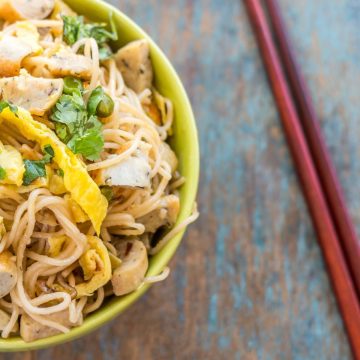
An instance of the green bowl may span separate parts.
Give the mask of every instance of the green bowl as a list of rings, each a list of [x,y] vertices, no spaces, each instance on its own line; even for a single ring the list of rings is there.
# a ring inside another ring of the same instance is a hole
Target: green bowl
[[[114,48],[119,47],[133,40],[144,38],[148,39],[151,45],[151,56],[155,72],[155,82],[158,90],[173,101],[175,111],[174,134],[172,141],[172,145],[179,159],[179,170],[186,178],[186,182],[180,190],[181,207],[178,222],[182,221],[191,214],[196,197],[199,173],[199,150],[196,125],[190,103],[183,86],[177,74],[167,58],[159,48],[145,32],[124,14],[114,7],[99,0],[65,0],[77,13],[87,16],[90,20],[108,22],[109,12],[113,12],[120,39]],[[144,285],[133,293],[119,298],[114,297],[93,314],[86,318],[83,324],[67,333],[54,336],[29,343],[25,342],[18,337],[0,340],[0,351],[21,351],[38,349],[52,346],[76,339],[89,333],[117,316],[144,294],[148,289],[150,285]],[[184,234],[184,230],[169,241],[165,247],[150,260],[148,276],[159,274],[168,263],[174,254]],[[165,283],[158,286],[167,286]]]

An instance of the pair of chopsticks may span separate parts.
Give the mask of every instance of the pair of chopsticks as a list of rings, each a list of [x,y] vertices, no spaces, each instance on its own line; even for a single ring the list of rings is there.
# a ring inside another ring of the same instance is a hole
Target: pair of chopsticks
[[[328,271],[355,358],[360,360],[360,244],[357,239],[355,229],[346,207],[342,190],[324,141],[311,99],[303,78],[296,63],[295,58],[276,0],[245,0],[248,11],[254,30],[277,105],[292,155],[302,186],[327,266]]]

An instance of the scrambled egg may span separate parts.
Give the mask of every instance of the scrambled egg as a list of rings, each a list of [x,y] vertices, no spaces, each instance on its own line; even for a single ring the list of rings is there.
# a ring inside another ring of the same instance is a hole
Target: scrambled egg
[[[4,179],[0,181],[1,184],[13,184],[19,186],[22,184],[23,175],[25,171],[24,163],[23,162],[22,157],[19,151],[13,147],[9,145],[4,145],[0,140],[0,166],[5,170],[6,174]]]
[[[18,128],[23,135],[30,140],[38,142],[43,147],[47,145],[51,145],[54,151],[55,155],[53,159],[64,173],[64,186],[71,195],[72,199],[77,202],[84,211],[89,217],[94,227],[95,231],[99,234],[101,225],[106,215],[108,203],[106,199],[101,193],[100,189],[91,178],[88,173],[84,164],[80,161],[78,157],[71,152],[57,137],[54,132],[39,122],[33,119],[29,112],[19,107],[16,115],[7,107],[0,113],[1,119],[10,123]]]
[[[49,177],[48,186],[50,192],[56,195],[60,195],[66,193],[67,191],[65,187],[63,177],[57,174],[50,167],[46,169],[47,176]]]
[[[82,296],[90,296],[99,288],[105,285],[111,278],[112,274],[110,257],[107,249],[100,238],[93,236],[87,236],[88,248],[80,258],[79,263],[82,268],[86,282],[78,284],[75,287],[78,298]]]
[[[48,251],[48,255],[51,257],[57,257],[60,253],[61,251],[64,247],[66,243],[70,239],[65,235],[60,235],[58,236],[54,236],[49,238],[48,241],[49,247]]]
[[[88,217],[77,203],[77,202],[72,199],[71,196],[67,195],[65,195],[65,199],[66,199],[68,203],[75,222],[77,223],[81,223],[85,222],[89,220],[89,217]]]

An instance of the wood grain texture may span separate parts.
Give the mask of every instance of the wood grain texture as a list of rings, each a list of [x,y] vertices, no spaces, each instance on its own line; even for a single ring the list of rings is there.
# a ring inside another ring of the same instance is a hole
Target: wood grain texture
[[[312,227],[294,171],[276,111],[242,2],[233,0],[176,0],[168,1],[112,0],[124,11],[146,29],[167,54],[178,70],[193,103],[200,133],[202,169],[199,202],[201,216],[198,222],[189,228],[187,235],[171,265],[172,272],[168,281],[156,285],[137,303],[105,327],[84,338],[65,345],[33,353],[2,355],[1,359],[54,359],[278,359],[350,359],[350,352]],[[356,160],[360,154],[360,106],[360,38],[359,34],[360,6],[356,0],[331,1],[323,0],[280,0],[281,5],[307,80],[353,216],[360,231],[360,162]]]

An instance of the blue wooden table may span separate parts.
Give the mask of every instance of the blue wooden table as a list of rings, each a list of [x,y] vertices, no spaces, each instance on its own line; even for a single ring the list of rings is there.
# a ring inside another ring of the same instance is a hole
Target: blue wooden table
[[[273,100],[242,2],[235,0],[173,0],[167,1],[111,0],[147,30],[167,54],[181,75],[194,107],[200,135],[202,168],[199,202],[202,217],[190,229],[171,265],[171,275],[166,282],[157,284],[136,304],[105,327],[82,339],[55,348],[27,354],[3,355],[4,359],[171,359],[351,359],[350,351],[321,255],[288,151]],[[360,1],[353,0],[280,0],[281,5],[295,45],[299,60],[307,80],[355,222],[360,231],[360,86]]]

